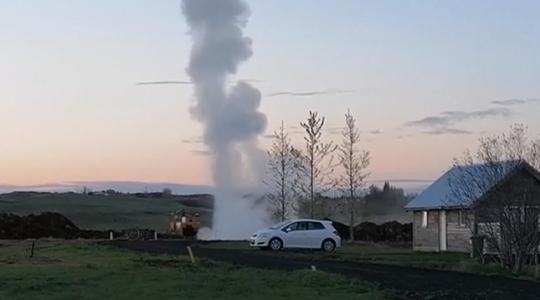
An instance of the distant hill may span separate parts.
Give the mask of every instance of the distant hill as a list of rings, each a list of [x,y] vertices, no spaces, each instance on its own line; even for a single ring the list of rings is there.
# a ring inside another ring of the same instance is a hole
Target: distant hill
[[[175,194],[215,194],[215,187],[204,185],[196,185],[162,182],[148,182],[126,181],[72,181],[66,182],[33,185],[5,185],[0,184],[0,193],[7,193],[17,191],[63,192],[80,192],[84,189],[91,191],[99,191],[111,189],[125,193],[152,192],[160,192],[165,189],[169,189]],[[387,181],[396,186],[403,188],[406,194],[415,194],[420,192],[430,184],[433,180],[403,179],[396,179],[392,180],[368,180],[368,185],[375,185],[381,187]]]
[[[188,212],[200,212],[203,226],[211,226],[213,202],[213,197],[207,194],[189,195],[168,195],[156,192],[152,193],[145,193],[131,194],[94,192],[94,194],[85,194],[70,192],[57,193],[43,192],[13,192],[0,195],[0,211],[8,212],[23,215],[48,211],[61,213],[67,217],[80,228],[102,230],[112,229],[119,230],[136,227],[154,229],[160,232],[166,231],[170,213],[181,210]]]
[[[51,192],[80,192],[84,189],[91,191],[99,191],[111,189],[125,193],[152,192],[160,192],[165,189],[169,189],[175,194],[196,194],[213,193],[214,188],[210,186],[160,182],[148,182],[126,181],[72,181],[68,182],[53,183],[34,185],[5,185],[0,184],[0,193],[8,193],[16,191],[28,191]]]

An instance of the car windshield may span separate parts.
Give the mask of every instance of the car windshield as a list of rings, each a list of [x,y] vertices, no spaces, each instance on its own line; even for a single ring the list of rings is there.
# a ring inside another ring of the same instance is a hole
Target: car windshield
[[[291,222],[289,221],[285,221],[281,222],[270,227],[270,229],[274,229],[274,230],[278,229],[287,224]]]

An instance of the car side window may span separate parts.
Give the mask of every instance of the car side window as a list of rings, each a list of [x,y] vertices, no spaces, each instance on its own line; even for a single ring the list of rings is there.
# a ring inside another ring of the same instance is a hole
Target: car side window
[[[308,230],[308,222],[298,222],[298,225],[297,230],[302,230],[300,231]]]
[[[322,230],[324,229],[324,225],[318,222],[308,222],[308,230]]]
[[[299,222],[295,222],[291,224],[284,228],[284,231],[288,232],[295,231],[297,230]]]

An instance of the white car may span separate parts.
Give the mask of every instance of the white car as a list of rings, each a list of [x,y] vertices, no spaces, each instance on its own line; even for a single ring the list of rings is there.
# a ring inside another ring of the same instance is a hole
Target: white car
[[[327,252],[331,252],[341,245],[341,239],[336,230],[333,226],[331,221],[327,221],[308,219],[299,219],[297,220],[285,221],[277,224],[267,229],[260,230],[253,234],[250,239],[250,246],[277,251],[283,248],[298,248],[321,249]]]

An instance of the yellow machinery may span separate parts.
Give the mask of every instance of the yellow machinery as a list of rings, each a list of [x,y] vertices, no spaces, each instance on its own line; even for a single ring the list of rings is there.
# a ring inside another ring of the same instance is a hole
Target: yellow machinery
[[[185,238],[195,238],[200,227],[200,217],[199,213],[190,214],[183,210],[175,213],[171,213],[170,217],[168,234],[178,235],[177,236]]]

